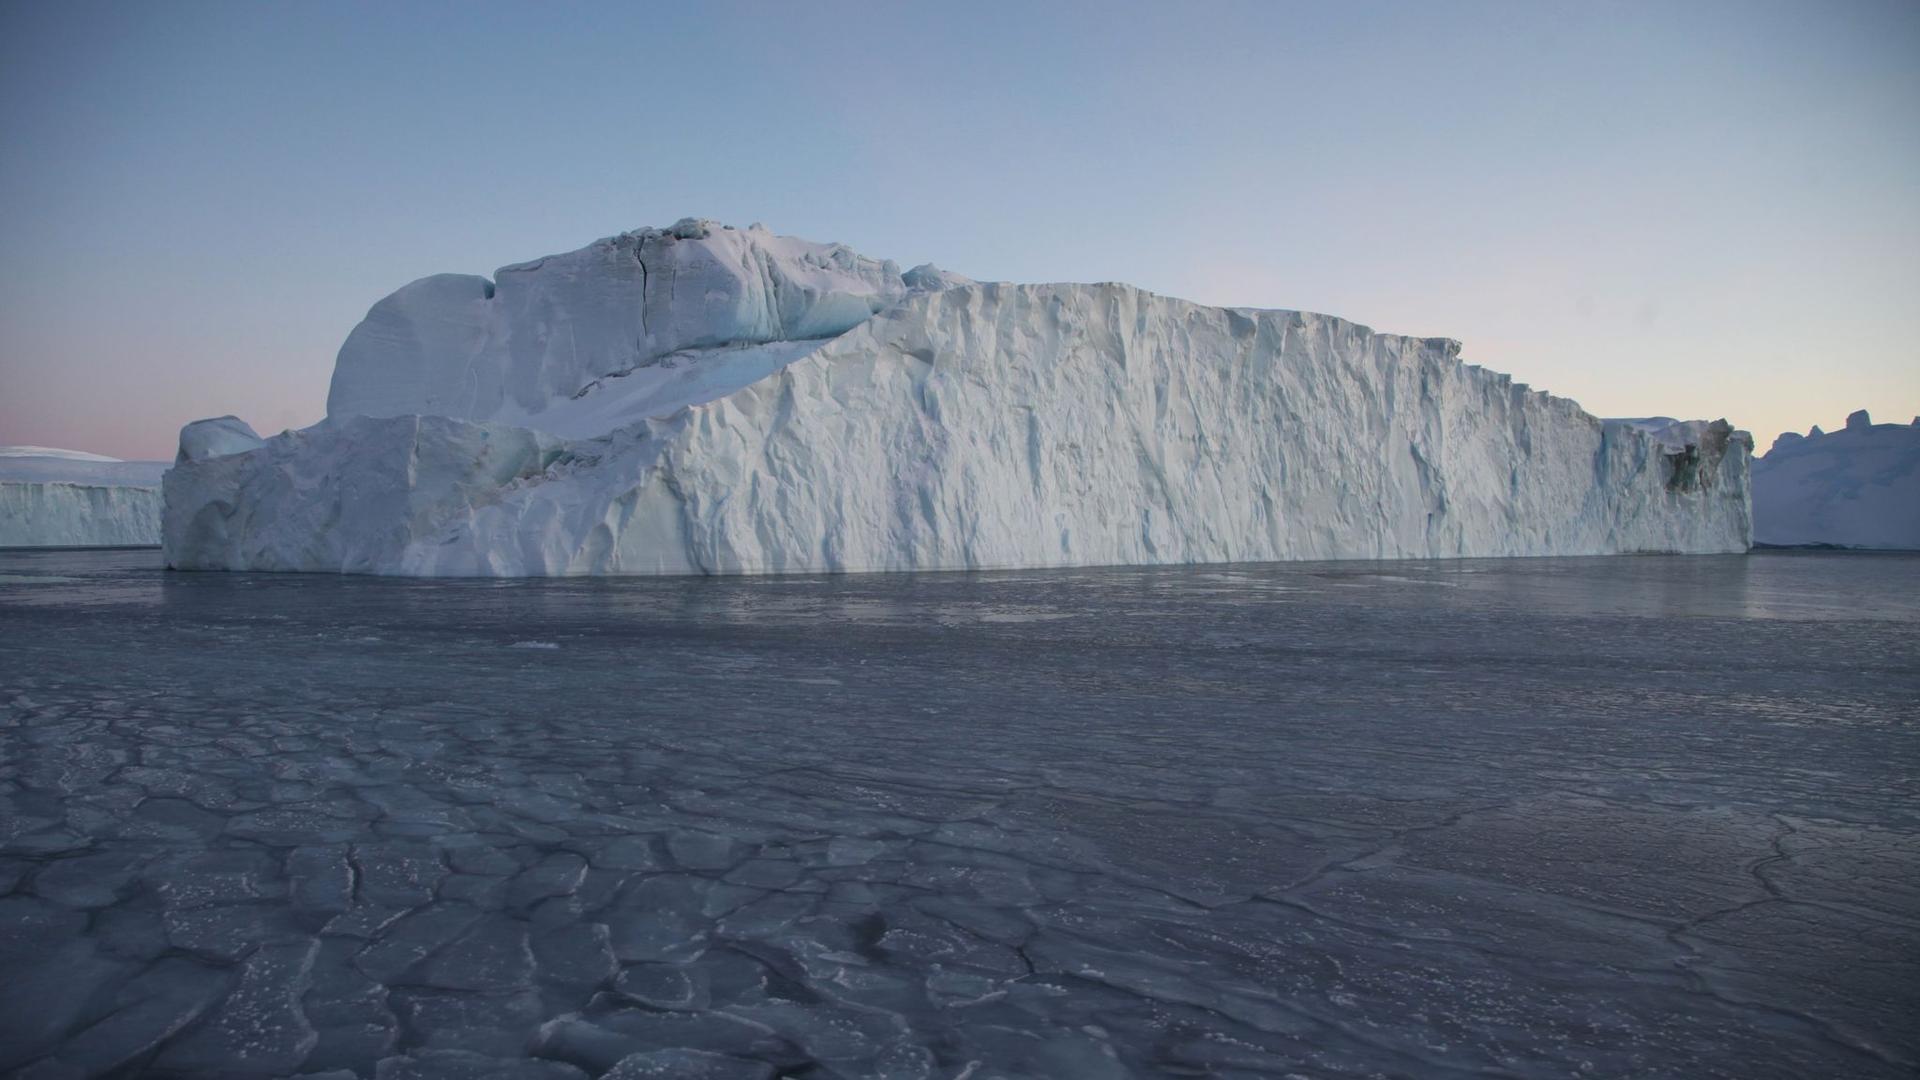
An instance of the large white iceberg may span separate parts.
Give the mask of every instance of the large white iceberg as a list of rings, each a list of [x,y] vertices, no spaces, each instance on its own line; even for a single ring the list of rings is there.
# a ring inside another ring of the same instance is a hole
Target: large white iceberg
[[[1874,424],[1865,409],[1849,415],[1844,429],[1827,434],[1816,426],[1805,436],[1790,432],[1781,434],[1767,453],[1752,464],[1755,541],[1781,546],[1822,544],[1867,548],[1920,549],[1920,417],[1911,424]]]
[[[161,477],[167,466],[164,462],[131,462],[86,452],[34,446],[0,446],[0,547],[149,546],[160,543],[162,510]]]
[[[428,277],[379,302],[342,347],[323,423],[263,441],[225,420],[188,426],[166,488],[165,552],[172,567],[459,575],[742,573],[1147,564],[1306,559],[1744,551],[1749,544],[1748,438],[1722,422],[1692,425],[1677,443],[1459,361],[1457,342],[1385,335],[1337,318],[1291,311],[1211,308],[1119,285],[984,285],[926,266],[905,272],[840,247],[686,220],[477,277]]]

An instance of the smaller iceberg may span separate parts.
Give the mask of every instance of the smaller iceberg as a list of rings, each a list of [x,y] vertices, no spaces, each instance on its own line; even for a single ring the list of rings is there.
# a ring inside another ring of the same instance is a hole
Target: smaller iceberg
[[[127,461],[82,451],[32,446],[0,446],[0,547],[154,546],[160,544],[163,509],[159,484],[169,464],[157,461]]]
[[[1920,417],[1910,424],[1874,424],[1866,409],[1851,413],[1843,429],[1828,433],[1816,425],[1804,436],[1794,432],[1781,433],[1767,453],[1755,459],[1751,468],[1755,542],[1775,546],[1828,545],[1863,548],[1920,550]]]

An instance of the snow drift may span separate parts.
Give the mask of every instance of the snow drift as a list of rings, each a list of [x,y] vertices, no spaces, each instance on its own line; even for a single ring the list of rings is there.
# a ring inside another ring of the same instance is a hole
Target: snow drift
[[[166,554],[173,567],[461,575],[741,573],[1182,563],[1289,559],[1745,551],[1750,535],[1747,437],[1722,422],[1685,427],[1675,445],[1630,423],[1605,423],[1564,401],[1459,361],[1457,342],[1383,335],[1341,319],[1296,312],[1206,307],[1120,285],[982,285],[928,266],[908,271],[831,246],[688,220],[666,230],[641,230],[481,278],[442,276],[415,282],[378,304],[342,348],[323,423],[263,441],[249,431],[190,424],[166,486]]]
[[[148,546],[160,543],[162,508],[160,485],[164,462],[130,462],[85,452],[33,446],[0,447],[0,547],[31,546]]]
[[[1863,409],[1849,416],[1844,429],[1826,434],[1817,425],[1805,436],[1790,432],[1781,434],[1767,453],[1753,463],[1754,536],[1757,542],[1779,545],[1828,544],[1862,548],[1920,549],[1920,417],[1909,425],[1875,424]]]

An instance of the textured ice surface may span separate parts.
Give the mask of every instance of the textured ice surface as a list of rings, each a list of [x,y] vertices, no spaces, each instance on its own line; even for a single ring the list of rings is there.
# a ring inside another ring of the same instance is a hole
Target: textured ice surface
[[[159,574],[154,553],[7,553],[0,572],[0,1074],[260,1077],[344,1069],[359,1077],[1385,1076],[1902,1077],[1919,1066],[1920,952],[1920,558],[1871,554],[1354,564],[727,580],[436,582],[307,576]]]
[[[260,448],[262,441],[249,425],[235,416],[228,415],[194,422],[182,429],[176,464],[198,461],[248,452]]]
[[[688,220],[668,230],[642,230],[482,277],[439,276],[411,284],[377,305],[340,351],[325,423],[222,457],[187,447],[167,482],[166,552],[176,568],[337,571],[434,576],[795,572],[1191,563],[1296,559],[1743,551],[1750,540],[1746,434],[1694,421],[1676,445],[1633,424],[1604,424],[1574,405],[1458,360],[1456,342],[1391,336],[1327,315],[1205,307],[1119,285],[983,285],[925,266],[907,272],[833,246]]]
[[[1754,535],[1757,542],[1781,545],[1829,544],[1853,547],[1920,550],[1920,417],[1911,424],[1874,424],[1863,409],[1850,416],[1844,429],[1824,434],[1817,426],[1807,435],[1782,433],[1766,455],[1753,462]]]
[[[167,463],[122,460],[86,452],[31,446],[0,446],[0,546],[107,546],[154,545],[159,543],[162,508],[159,486]]]
[[[914,291],[945,288],[968,280],[924,266],[904,276],[895,264],[860,256],[846,247],[774,235],[758,225],[744,231],[690,218],[670,228],[623,233],[575,251],[502,268],[493,281],[469,275],[440,275],[416,281],[376,304],[340,351],[328,400],[329,417],[439,415],[481,420],[538,415],[601,379],[624,375],[678,354],[718,347],[822,339],[844,332]]]
[[[0,459],[15,458],[35,458],[50,459],[76,463],[119,463],[121,459],[90,452],[29,445],[15,445],[13,446],[0,446]]]

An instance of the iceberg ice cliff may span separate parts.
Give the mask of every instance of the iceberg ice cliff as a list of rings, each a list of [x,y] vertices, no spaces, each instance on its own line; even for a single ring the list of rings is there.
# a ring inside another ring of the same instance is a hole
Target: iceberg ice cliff
[[[130,462],[85,452],[33,446],[0,446],[0,547],[149,546],[160,543],[162,510],[160,486],[163,462]]]
[[[1911,424],[1874,424],[1865,409],[1849,415],[1844,429],[1825,434],[1817,425],[1805,436],[1790,432],[1780,435],[1768,452],[1752,464],[1755,540],[1776,546],[1826,544],[1850,547],[1920,550],[1920,417]]]
[[[1457,342],[1385,335],[1337,318],[1291,311],[1211,308],[1121,285],[984,285],[925,265],[905,272],[847,249],[689,219],[477,277],[423,278],[378,303],[342,347],[323,423],[265,440],[223,421],[189,425],[166,485],[165,551],[172,567],[459,575],[747,573],[1147,564],[1306,559],[1744,551],[1749,543],[1748,438],[1725,424],[1601,422],[1573,404],[1459,360]]]

